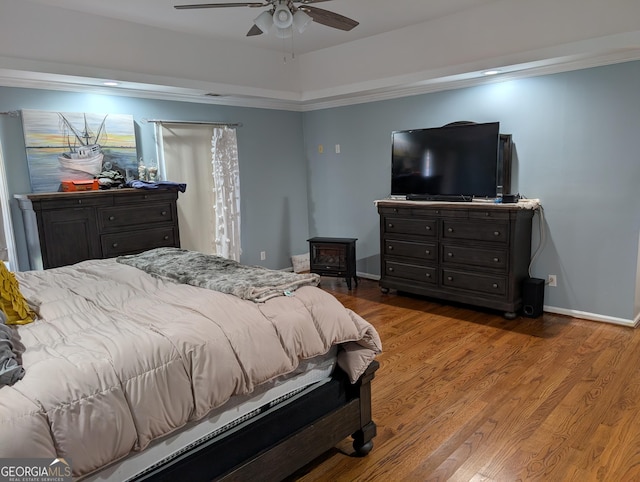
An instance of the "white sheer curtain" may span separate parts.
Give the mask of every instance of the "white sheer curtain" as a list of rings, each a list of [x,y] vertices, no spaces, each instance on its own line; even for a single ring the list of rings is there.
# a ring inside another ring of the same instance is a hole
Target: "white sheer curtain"
[[[211,145],[213,175],[215,186],[216,234],[215,243],[218,254],[227,258],[239,261],[241,252],[240,233],[240,193],[239,170],[236,129],[225,127],[214,127]]]
[[[156,128],[160,172],[165,180],[187,183],[186,192],[179,195],[178,210],[181,247],[210,254],[217,254],[235,260],[240,259],[240,199],[237,142],[235,128],[183,123],[157,123]]]

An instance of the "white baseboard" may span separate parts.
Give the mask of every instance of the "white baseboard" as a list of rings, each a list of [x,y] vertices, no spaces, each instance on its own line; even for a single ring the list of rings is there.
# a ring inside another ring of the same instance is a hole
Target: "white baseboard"
[[[640,315],[634,320],[630,320],[587,312],[544,305],[543,310],[546,312],[565,315],[573,317],[592,321],[596,321],[619,325],[633,328],[637,326],[640,321]]]

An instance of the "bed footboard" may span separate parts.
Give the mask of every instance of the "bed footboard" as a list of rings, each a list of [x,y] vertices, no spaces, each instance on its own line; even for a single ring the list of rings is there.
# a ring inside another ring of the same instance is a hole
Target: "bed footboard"
[[[373,361],[359,380],[357,384],[351,388],[358,392],[353,395],[360,401],[359,413],[360,411],[360,428],[352,434],[354,440],[353,445],[355,451],[358,456],[365,456],[373,449],[373,439],[376,434],[376,425],[372,419],[371,400],[371,381],[375,376],[375,372],[379,367],[378,361]]]
[[[371,402],[371,382],[379,366],[378,362],[374,360],[356,384],[351,385],[345,377],[344,382],[347,388],[347,403],[301,429],[275,446],[267,450],[221,477],[219,480],[230,481],[263,480],[268,481],[281,480],[329,450],[346,437],[352,436],[354,440],[353,445],[357,456],[366,456],[373,447],[373,438],[376,434],[376,426],[372,419]]]

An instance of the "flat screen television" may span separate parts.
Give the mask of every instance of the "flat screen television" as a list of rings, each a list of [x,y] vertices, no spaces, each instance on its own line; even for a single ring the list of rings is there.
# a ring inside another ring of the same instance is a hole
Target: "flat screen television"
[[[498,193],[498,165],[500,136],[499,131],[499,121],[490,123],[457,123],[441,127],[401,131],[394,131],[392,135],[392,160],[391,195],[411,198],[448,197],[466,200],[475,197],[484,197],[495,198]]]

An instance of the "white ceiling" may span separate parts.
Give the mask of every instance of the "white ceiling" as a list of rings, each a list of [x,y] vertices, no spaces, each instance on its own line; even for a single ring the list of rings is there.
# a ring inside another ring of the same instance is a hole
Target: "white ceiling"
[[[304,32],[284,41],[271,34],[245,37],[255,17],[267,8],[238,7],[176,11],[175,4],[199,3],[193,0],[0,0],[0,85],[66,90],[102,92],[200,102],[298,110],[308,110],[441,90],[480,83],[640,59],[640,2],[627,0],[397,0],[326,0],[315,6],[358,20],[360,24],[348,33],[313,22]],[[482,70],[498,68],[503,72],[490,80],[481,77]],[[115,90],[107,90],[101,82],[113,79],[121,83]]]
[[[250,46],[281,50],[284,42],[273,35],[246,37],[255,17],[268,8],[243,7],[188,10],[176,10],[173,5],[207,3],[224,3],[211,0],[30,0],[35,3],[77,11],[171,30],[246,43]],[[348,33],[313,22],[302,35],[295,35],[293,41],[295,52],[301,54],[330,47],[433,20],[448,15],[494,2],[497,0],[327,0],[313,6],[338,13],[358,21],[359,25]],[[286,50],[290,48],[288,39],[285,43]]]

